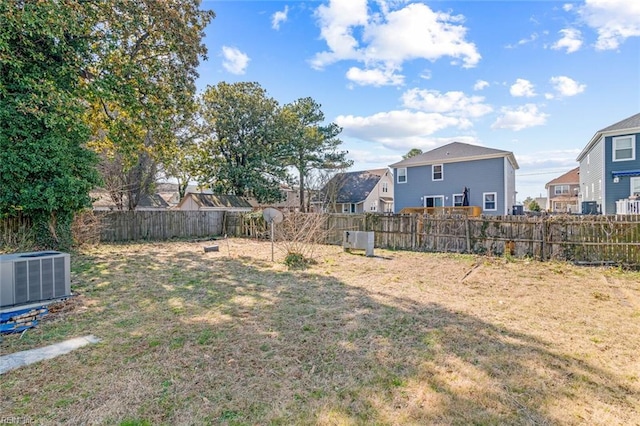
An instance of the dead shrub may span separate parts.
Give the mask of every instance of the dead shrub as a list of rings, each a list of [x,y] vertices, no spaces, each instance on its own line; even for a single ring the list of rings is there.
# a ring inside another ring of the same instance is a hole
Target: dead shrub
[[[324,244],[330,231],[327,227],[327,223],[325,215],[317,213],[290,213],[285,215],[283,222],[277,225],[275,229],[277,244],[278,248],[285,253],[285,257],[291,265],[287,264],[290,268],[295,265],[296,268],[303,268],[313,260],[315,250],[318,244]],[[290,262],[293,258],[295,262]]]
[[[79,247],[87,245],[94,245],[99,244],[102,227],[101,221],[92,210],[86,210],[76,214],[72,226],[72,234],[74,246]]]

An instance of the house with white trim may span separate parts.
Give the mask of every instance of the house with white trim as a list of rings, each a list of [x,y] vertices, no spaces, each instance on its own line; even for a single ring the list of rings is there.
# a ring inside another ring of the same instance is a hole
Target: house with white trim
[[[420,207],[463,207],[464,189],[468,188],[469,206],[480,206],[482,214],[495,215],[505,215],[512,214],[516,199],[515,172],[519,167],[514,155],[512,152],[458,142],[448,144],[390,165],[394,176],[394,212],[400,212],[403,208]]]
[[[639,113],[597,131],[576,159],[580,165],[579,175],[582,213],[617,214],[640,214],[640,113]]]

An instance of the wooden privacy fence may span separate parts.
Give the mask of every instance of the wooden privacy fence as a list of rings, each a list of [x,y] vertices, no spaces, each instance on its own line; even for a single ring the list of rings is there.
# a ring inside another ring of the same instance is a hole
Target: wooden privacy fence
[[[588,264],[618,264],[627,266],[640,267],[640,216],[604,216],[556,215],[531,217],[527,216],[487,216],[477,217],[432,215],[328,214],[324,216],[327,235],[326,242],[330,244],[341,244],[343,231],[375,231],[375,247],[402,250],[469,253],[534,258],[540,260],[564,260]],[[260,218],[245,220],[241,233],[233,235],[259,237],[265,234],[260,227]]]
[[[190,211],[169,210],[165,211],[130,211],[94,212],[99,219],[100,242],[117,242],[141,240],[165,240],[173,238],[198,238],[215,236],[223,234],[223,227],[225,212],[219,211]]]
[[[530,257],[541,260],[557,259],[581,263],[612,264],[640,267],[640,215],[613,216],[571,215],[530,217],[526,216],[487,216],[477,217],[409,214],[327,214],[317,216],[322,220],[327,244],[341,244],[344,231],[375,231],[375,247],[404,250],[472,253],[521,257]],[[93,212],[97,218],[99,238],[103,242],[117,242],[143,240],[164,240],[174,238],[200,238],[224,235],[240,237],[268,238],[269,233],[260,212],[246,213],[215,211],[170,211],[135,211]],[[0,218],[0,243],[10,244],[32,226],[27,218]]]

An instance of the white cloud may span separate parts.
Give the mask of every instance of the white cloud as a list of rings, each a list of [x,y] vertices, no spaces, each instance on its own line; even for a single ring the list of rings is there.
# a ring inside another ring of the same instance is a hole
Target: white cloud
[[[535,104],[526,104],[526,105],[514,108],[503,107],[501,110],[501,114],[491,126],[492,129],[507,129],[517,131],[530,127],[542,125],[546,123],[547,114],[540,112]]]
[[[402,85],[404,82],[404,76],[394,73],[394,69],[388,69],[384,70],[378,69],[370,69],[364,70],[356,67],[352,67],[347,71],[346,76],[349,80],[359,85],[385,86],[388,85]]]
[[[367,0],[331,0],[328,5],[320,5],[316,11],[322,38],[327,42],[328,50],[316,54],[311,61],[312,67],[319,69],[341,60],[351,60],[363,63],[366,70],[378,70],[381,75],[389,75],[400,71],[404,62],[415,59],[423,59],[434,61],[444,57],[450,57],[455,62],[461,62],[462,67],[467,68],[475,67],[481,58],[474,43],[465,40],[467,29],[461,24],[463,20],[461,16],[443,12],[436,12],[420,2],[406,5],[402,2],[391,2],[377,1],[380,11],[375,13],[369,11]],[[403,7],[394,9],[398,4]]]
[[[523,79],[517,79],[515,83],[510,87],[510,94],[515,97],[532,97],[536,96],[533,85],[530,81]]]
[[[550,81],[560,96],[567,97],[574,96],[583,92],[586,88],[586,84],[580,84],[576,81],[566,76],[557,76],[551,78]]]
[[[581,47],[583,42],[581,36],[581,32],[578,30],[570,28],[569,28],[558,31],[562,34],[562,38],[552,45],[551,48],[557,50],[566,49],[566,53],[572,53],[578,51]]]
[[[533,42],[538,39],[539,35],[537,33],[533,33],[527,38],[519,40],[515,45],[513,44],[509,44],[504,47],[508,49],[513,49],[519,46],[520,46]]]
[[[562,6],[563,10],[569,12],[567,11],[571,11],[574,7],[574,5],[570,3],[567,3]]]
[[[280,26],[280,24],[287,21],[288,15],[288,6],[285,5],[285,7],[283,11],[279,11],[275,12],[272,16],[272,28],[276,30],[279,30]]]
[[[401,110],[382,112],[369,116],[340,115],[333,121],[344,129],[342,135],[366,141],[371,141],[380,143],[386,147],[392,149],[420,146],[425,143],[427,137],[438,131],[448,128],[467,128],[470,124],[469,119],[452,117],[437,113],[427,113],[419,111]]]
[[[442,93],[436,90],[430,90],[410,89],[402,95],[403,106],[427,112],[446,113],[453,114],[460,117],[480,117],[493,111],[492,107],[484,103],[484,97],[478,96],[466,96],[463,92],[457,91],[453,91]]]
[[[473,90],[478,91],[482,90],[487,87],[489,86],[489,82],[482,80],[477,80],[473,87]]]
[[[629,37],[636,37],[640,36],[640,2],[635,0],[586,0],[585,4],[577,10],[587,24],[598,32],[598,38],[595,46],[597,50],[614,50]]]
[[[233,74],[244,74],[250,60],[248,56],[236,48],[227,46],[222,46],[222,54],[224,58],[223,63],[223,67],[229,72]]]

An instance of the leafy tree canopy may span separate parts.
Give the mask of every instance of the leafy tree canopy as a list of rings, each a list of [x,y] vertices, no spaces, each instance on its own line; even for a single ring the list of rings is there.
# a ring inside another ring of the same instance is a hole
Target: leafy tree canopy
[[[78,101],[85,89],[79,84],[78,71],[90,55],[90,45],[86,37],[88,13],[78,1],[45,2],[0,0],[0,15],[4,18],[0,30],[0,215],[14,215],[21,212],[34,220],[38,242],[43,247],[67,247],[71,245],[70,227],[74,212],[90,205],[89,191],[100,181],[95,168],[96,156],[84,146],[89,137],[89,129],[83,122],[84,106]]]
[[[209,136],[203,145],[207,155],[200,165],[199,182],[203,185],[209,185],[218,193],[254,197],[262,203],[280,199],[280,183],[287,180],[285,149],[282,128],[278,123],[279,117],[279,107],[277,101],[269,97],[266,92],[258,83],[252,82],[227,83],[222,82],[215,86],[208,86],[202,98],[201,111]]]
[[[281,121],[285,135],[285,145],[287,165],[292,166],[298,171],[298,179],[300,195],[300,211],[306,211],[305,198],[306,188],[305,179],[309,178],[309,173],[315,169],[335,170],[348,167],[353,163],[346,158],[348,151],[339,151],[338,148],[342,142],[338,137],[342,129],[334,123],[323,124],[325,118],[320,105],[311,98],[307,97],[296,100],[290,104],[284,106],[281,112]]]
[[[417,148],[413,148],[406,154],[401,157],[404,159],[406,159],[411,158],[415,156],[423,154],[423,152],[422,150]]]

